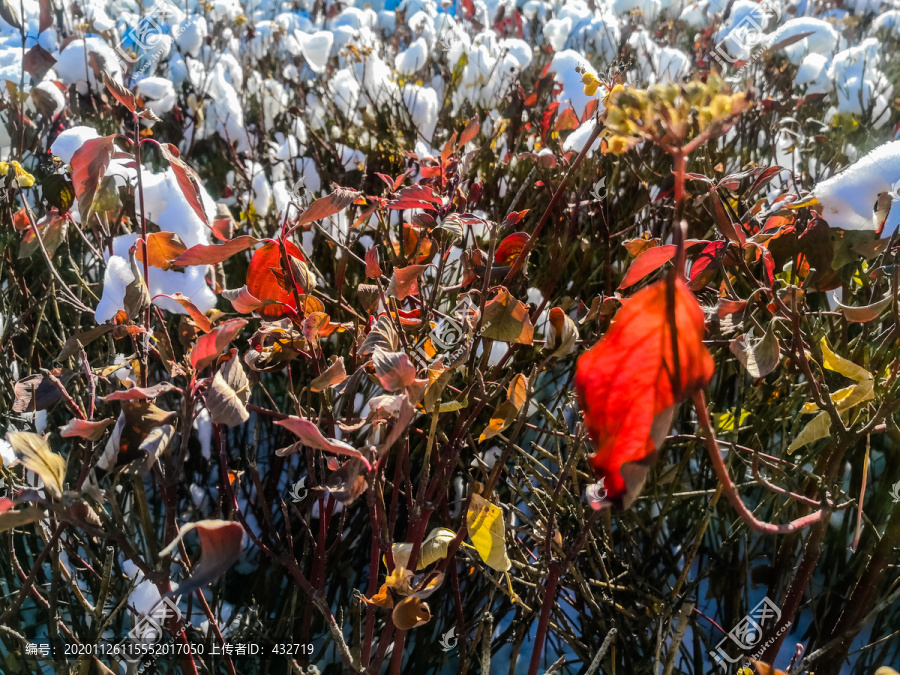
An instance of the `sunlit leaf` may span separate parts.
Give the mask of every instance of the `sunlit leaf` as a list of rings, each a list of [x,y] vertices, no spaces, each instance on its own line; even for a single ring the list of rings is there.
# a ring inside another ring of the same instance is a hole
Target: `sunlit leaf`
[[[486,303],[482,326],[482,335],[487,338],[507,342],[515,342],[528,345],[532,343],[534,330],[526,305],[518,300],[512,297],[506,289],[501,287],[495,296]]]
[[[52,451],[46,438],[30,432],[10,432],[6,435],[8,441],[24,466],[38,475],[42,480],[49,495],[58,498],[62,495],[66,469],[66,462],[64,458]]]
[[[606,334],[591,350],[581,356],[577,364],[575,384],[588,429],[597,451],[589,457],[589,463],[598,477],[603,478],[611,500],[620,499],[626,509],[641,490],[647,472],[668,433],[677,405],[707,384],[713,376],[714,364],[703,342],[705,328],[703,311],[683,281],[670,279],[658,282],[642,290],[624,303]],[[670,325],[670,315],[675,316],[675,326]]]
[[[371,470],[371,466],[365,456],[358,450],[352,446],[342,441],[326,438],[314,423],[302,417],[291,416],[287,418],[276,421],[275,424],[286,428],[300,438],[302,444],[312,448],[359,459],[366,465],[367,469]],[[295,445],[276,451],[279,456],[284,456],[292,453],[299,449]]]
[[[476,550],[484,562],[493,569],[499,571],[507,571],[512,567],[506,551],[505,530],[502,510],[476,493],[472,495],[466,518],[469,536]]]
[[[315,392],[319,392],[343,382],[347,377],[345,369],[343,357],[337,357],[331,365],[310,383],[310,389]]]

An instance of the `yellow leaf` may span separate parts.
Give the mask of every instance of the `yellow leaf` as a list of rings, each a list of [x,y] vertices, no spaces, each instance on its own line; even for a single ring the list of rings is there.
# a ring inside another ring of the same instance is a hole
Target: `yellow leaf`
[[[788,453],[791,454],[797,449],[815,441],[830,436],[830,430],[831,422],[830,418],[826,412],[821,412],[809,422],[792,442],[788,448]]]
[[[46,438],[30,432],[12,432],[7,434],[8,441],[26,468],[39,475],[43,481],[48,494],[57,498],[61,497],[66,470],[66,461],[59,455],[51,451]]]
[[[502,512],[500,508],[492,504],[478,494],[473,494],[467,515],[467,521],[469,536],[476,550],[487,565],[496,571],[507,571],[512,567],[506,551],[505,530]]]
[[[456,532],[447,528],[434,528],[422,543],[417,562],[417,571],[421,570],[435,562],[446,557],[449,543],[456,537]],[[409,561],[413,545],[412,543],[397,543],[392,546],[395,567],[406,567]]]
[[[873,379],[873,375],[860,366],[837,355],[830,349],[824,336],[819,343],[823,353],[823,366],[828,369],[835,371],[857,382],[861,382]]]

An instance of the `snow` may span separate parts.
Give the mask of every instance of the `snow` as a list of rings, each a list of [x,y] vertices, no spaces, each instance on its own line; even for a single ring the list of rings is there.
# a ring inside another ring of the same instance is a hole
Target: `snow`
[[[900,183],[900,141],[892,141],[880,146],[840,173],[818,184],[813,192],[821,207],[822,216],[832,228],[847,230],[873,230],[877,227],[873,220],[873,206],[881,193],[892,193],[896,196]],[[881,236],[890,236],[900,224],[900,209],[892,208]]]
[[[582,74],[575,69],[580,67],[590,74],[597,76],[597,72],[585,58],[573,50],[565,50],[554,55],[549,67],[549,72],[554,73],[556,81],[563,87],[556,99],[561,103],[560,109],[565,108],[567,104],[571,105],[576,115],[580,119],[584,114],[588,102],[596,97],[591,97],[584,93],[584,85],[582,81]]]
[[[95,311],[95,320],[99,323],[104,323],[111,320],[124,306],[124,300],[127,286],[135,280],[130,264],[126,259],[119,256],[112,256],[108,260],[104,276],[103,293]]]
[[[90,127],[84,126],[77,126],[66,130],[61,133],[51,146],[50,151],[66,164],[70,163],[73,157],[86,141],[95,139],[100,137],[96,130]]]

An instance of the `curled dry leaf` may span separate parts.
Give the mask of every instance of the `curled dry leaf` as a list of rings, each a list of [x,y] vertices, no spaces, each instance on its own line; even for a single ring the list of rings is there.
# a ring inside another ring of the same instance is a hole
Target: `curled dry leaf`
[[[639,493],[651,465],[670,428],[677,405],[709,383],[715,369],[712,359],[703,342],[705,314],[683,280],[670,278],[646,287],[626,301],[603,338],[577,361],[575,384],[588,429],[597,451],[589,457],[589,463],[597,476],[604,479],[609,497],[627,509]],[[675,325],[670,325],[670,316],[675,316]]]
[[[330,366],[310,383],[310,389],[314,392],[319,392],[339,384],[347,378],[343,357],[339,355]]]
[[[139,270],[134,253],[130,257],[131,271],[134,279],[126,286],[123,303],[124,312],[128,319],[133,319],[144,313],[151,304],[151,297],[148,290],[142,272]]]
[[[368,484],[362,472],[364,462],[358,459],[352,458],[331,473],[327,479],[325,485],[321,489],[336,499],[342,504],[346,506],[351,504],[368,489]],[[337,462],[336,458],[328,457],[329,462]]]
[[[507,399],[497,408],[484,432],[480,436],[478,442],[480,443],[499,434],[514,422],[527,398],[527,379],[521,374],[517,374],[507,388]]]
[[[371,597],[373,598],[366,598],[365,596],[361,596],[363,602],[380,607],[384,609],[392,609],[394,605],[393,597],[387,584],[382,584],[380,591]]]
[[[266,303],[260,301],[249,292],[246,285],[239,289],[229,290],[227,289],[222,291],[221,295],[230,302],[236,311],[243,314],[248,314],[253,312]]]
[[[392,620],[397,629],[402,630],[409,630],[425,624],[431,619],[431,613],[428,604],[413,595],[400,601],[394,608],[392,614]]]
[[[30,432],[9,432],[7,436],[7,440],[23,465],[41,478],[48,494],[58,499],[62,494],[66,470],[66,462],[62,457],[51,450],[47,438]]]
[[[199,562],[195,564],[190,578],[184,580],[174,589],[165,595],[166,597],[183,596],[217,579],[239,559],[242,550],[243,528],[239,523],[221,520],[203,520],[185,525],[167,547],[160,552],[161,559],[171,554],[185,535],[195,529],[199,532],[201,556]]]
[[[295,226],[302,226],[318,220],[320,220],[338,213],[350,205],[358,197],[363,193],[348,188],[338,187],[332,193],[313,202],[308,209],[301,214],[295,224]]]
[[[33,412],[48,409],[61,398],[61,393],[51,380],[42,374],[38,373],[21,379],[14,386],[15,401],[13,407],[13,412],[18,413]],[[73,376],[70,372],[67,377],[62,380],[64,384]]]
[[[285,419],[276,421],[275,424],[286,428],[299,437],[304,445],[312,448],[360,459],[365,465],[367,470],[371,470],[371,466],[363,454],[351,445],[338,440],[326,438],[314,423],[304,418],[292,416]],[[283,456],[290,454],[298,449],[295,445],[276,451],[276,455]]]
[[[94,421],[83,420],[75,418],[69,421],[69,423],[59,429],[61,437],[77,437],[86,439],[92,441],[99,441],[109,426],[114,425],[117,420],[110,418]]]
[[[844,305],[839,302],[835,293],[833,293],[834,304],[843,314],[847,321],[858,323],[866,323],[879,317],[884,310],[891,304],[893,295],[889,294],[881,300],[870,305],[855,307]]]
[[[550,353],[550,356],[559,358],[568,355],[574,350],[578,335],[577,325],[560,307],[555,307],[550,310],[544,350]]]
[[[466,517],[469,535],[476,550],[482,559],[488,566],[497,571],[507,571],[512,567],[506,551],[505,528],[502,510],[489,502],[480,495],[473,493]]]

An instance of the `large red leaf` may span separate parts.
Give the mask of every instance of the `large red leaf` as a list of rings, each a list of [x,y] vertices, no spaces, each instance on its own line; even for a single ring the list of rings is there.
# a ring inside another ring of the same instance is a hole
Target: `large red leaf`
[[[714,372],[713,360],[702,341],[704,330],[704,312],[682,280],[664,280],[646,287],[624,303],[612,325],[602,339],[578,360],[575,384],[587,426],[597,450],[588,460],[595,473],[604,480],[608,497],[627,509],[639,493],[656,453],[669,431],[676,406],[708,383]],[[670,314],[674,314],[675,329],[673,335]]]
[[[282,305],[286,305],[296,311],[296,304],[292,291],[286,288],[279,277],[282,273],[282,263],[280,247],[275,242],[267,242],[264,246],[256,250],[248,266],[246,287],[249,293],[260,302],[271,301],[277,303],[259,307],[257,311],[265,319],[279,319],[286,313]],[[305,262],[305,258],[299,248],[289,241],[285,241],[288,255]]]
[[[74,154],[71,161],[71,173],[82,221],[87,224],[94,197],[108,165],[115,151],[114,141],[117,135],[111,135],[106,137],[88,140]]]

